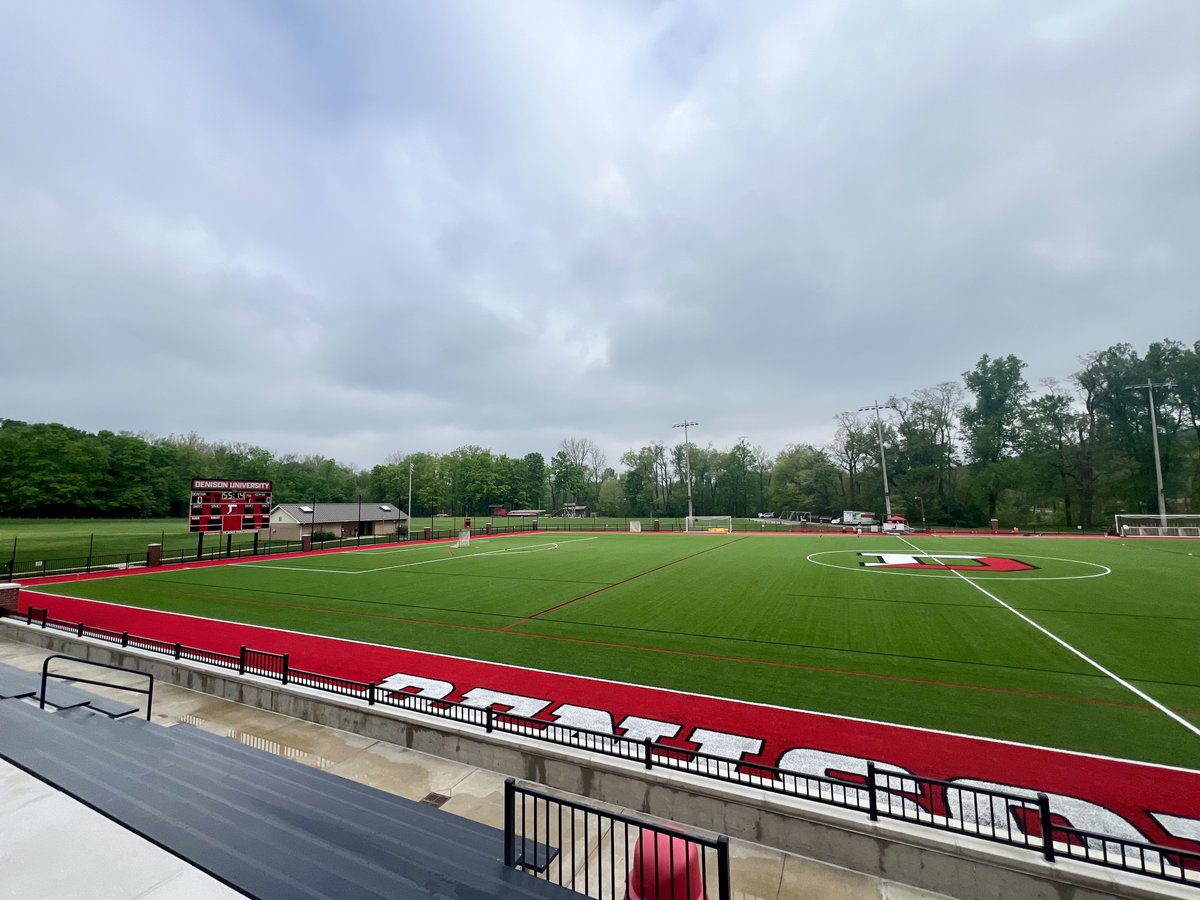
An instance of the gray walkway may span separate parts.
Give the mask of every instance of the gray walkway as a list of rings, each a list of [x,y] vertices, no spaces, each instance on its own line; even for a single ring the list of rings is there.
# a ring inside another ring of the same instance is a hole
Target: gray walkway
[[[0,762],[0,875],[0,895],[27,898],[198,898],[239,896],[213,879],[18,770]],[[499,828],[503,826],[503,775],[435,757],[390,744],[164,684],[156,686],[152,721],[165,725],[183,722],[415,801],[436,793],[448,798],[441,809]],[[733,896],[746,900],[938,900],[938,895],[735,839],[731,843]],[[0,662],[31,671],[39,670],[46,650],[0,638]],[[88,688],[120,700],[133,695]]]

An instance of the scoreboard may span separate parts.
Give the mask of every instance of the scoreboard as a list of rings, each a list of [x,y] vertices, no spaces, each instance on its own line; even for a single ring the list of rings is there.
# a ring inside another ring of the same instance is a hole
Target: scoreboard
[[[216,479],[192,479],[189,531],[203,533],[232,533],[257,531],[268,527],[272,505],[272,481],[247,481]]]

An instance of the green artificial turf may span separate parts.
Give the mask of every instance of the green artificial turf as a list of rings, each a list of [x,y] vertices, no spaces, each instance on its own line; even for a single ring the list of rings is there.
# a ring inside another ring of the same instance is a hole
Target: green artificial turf
[[[748,700],[1200,768],[1200,737],[1120,684],[1123,679],[1194,724],[1200,724],[1200,591],[1200,544],[1184,541],[865,536],[542,534],[480,539],[457,551],[445,544],[415,545],[166,571],[52,586],[54,592]],[[862,552],[916,552],[1016,557],[1038,568],[1012,574],[864,569]],[[1112,675],[1074,654],[1050,635],[1076,648]]]

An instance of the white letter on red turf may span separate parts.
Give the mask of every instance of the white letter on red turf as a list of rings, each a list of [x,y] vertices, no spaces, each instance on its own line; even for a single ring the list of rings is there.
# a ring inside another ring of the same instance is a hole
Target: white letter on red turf
[[[632,740],[642,741],[647,740],[656,742],[665,737],[673,737],[679,732],[681,725],[672,723],[634,716],[628,716],[617,726],[623,730],[624,736]]]
[[[483,688],[474,688],[464,694],[463,704],[470,707],[487,708],[497,705],[508,707],[507,712],[520,717],[531,718],[550,704],[551,701],[527,696],[495,691]]]
[[[1195,842],[1200,844],[1200,819],[1195,819],[1171,815],[1163,813],[1156,813],[1150,812],[1151,817],[1170,835]]]
[[[1145,840],[1145,836],[1123,817],[1100,805],[1075,797],[1047,792],[1051,812],[1062,816],[1074,828],[1137,841]],[[1008,804],[1001,806],[972,793],[949,787],[946,791],[946,808],[950,818],[960,818],[965,823],[976,826],[1006,829],[1012,819]],[[951,783],[967,789],[977,789],[1019,795],[1035,805],[1037,801],[1036,792],[1023,788],[979,780],[965,779],[953,779]],[[1089,838],[1089,844],[1099,848],[1099,842]]]
[[[443,699],[453,691],[454,686],[449,682],[425,678],[401,673],[397,673],[380,682],[379,687],[391,691],[412,693],[413,695],[433,700]],[[416,688],[416,691],[406,691],[407,688]]]
[[[824,779],[833,778],[842,779],[845,774],[862,776],[865,780],[868,771],[866,758],[806,748],[796,748],[785,753],[780,759],[778,768]],[[785,789],[804,794],[816,794],[829,799],[854,801],[865,807],[868,801],[865,786],[861,789],[816,782],[807,784],[796,777],[784,775],[782,779]],[[917,783],[910,778],[887,779],[886,785],[899,789],[900,793],[879,790],[876,802],[889,808],[901,807],[905,814],[915,813],[918,807],[906,794],[917,794]],[[901,775],[912,775],[908,770],[891,764],[876,762],[876,774]]]

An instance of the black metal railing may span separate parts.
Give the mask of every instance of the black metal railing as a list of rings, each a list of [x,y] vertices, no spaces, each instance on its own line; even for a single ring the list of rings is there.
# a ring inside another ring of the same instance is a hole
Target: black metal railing
[[[510,778],[505,781],[504,812],[504,865],[521,869],[538,878],[592,898],[714,898],[718,900],[731,899],[728,838],[723,835],[711,837],[658,824],[523,785]]]
[[[39,696],[39,707],[45,710],[48,680],[53,679],[110,688],[145,695],[147,699],[145,716],[147,721],[151,719],[154,679],[152,674],[138,670],[62,654],[55,654],[45,658],[42,666]],[[50,665],[53,660],[61,660],[86,666],[118,671],[146,678],[147,688],[140,688],[116,682],[91,679],[77,675],[50,671]]]
[[[279,678],[283,684],[287,684],[289,680],[289,655],[285,653],[275,653],[250,649],[244,645],[240,647],[238,668],[239,674],[253,674],[273,678]]]
[[[432,699],[338,676],[290,668],[287,655],[242,648],[238,654],[228,654],[51,618],[44,608],[27,607],[23,619],[28,624],[238,672],[252,674],[361,701],[453,721],[488,732],[499,732],[634,762],[648,770],[660,768],[861,812],[871,819],[890,818],[1041,853],[1049,861],[1066,858],[1200,888],[1200,853],[1076,829],[1057,820],[1046,794],[1008,792],[897,772],[869,761],[861,780],[839,779],[806,774],[766,764],[734,760],[663,743],[562,725],[457,701]]]
[[[1131,839],[1116,837],[1058,824],[1050,824],[1043,833],[1051,836],[1046,841],[1046,859],[1052,862],[1060,857],[1131,871],[1185,884],[1200,886],[1200,855]]]

